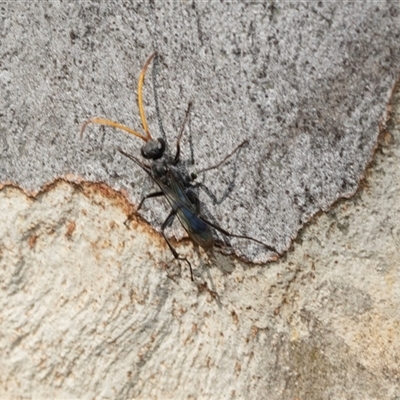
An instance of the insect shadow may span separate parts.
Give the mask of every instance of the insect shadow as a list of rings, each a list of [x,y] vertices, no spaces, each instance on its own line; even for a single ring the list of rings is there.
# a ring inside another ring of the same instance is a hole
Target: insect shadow
[[[96,124],[108,126],[122,130],[139,138],[145,142],[141,149],[141,156],[150,162],[146,163],[118,148],[120,153],[131,160],[143,169],[155,183],[159,187],[159,191],[149,194],[142,199],[135,212],[140,210],[144,202],[150,198],[164,196],[171,207],[171,211],[161,226],[161,231],[164,238],[175,259],[186,262],[190,270],[191,280],[194,282],[192,266],[187,258],[179,255],[166,235],[165,230],[173,221],[176,216],[192,240],[203,248],[208,249],[213,248],[215,239],[213,229],[226,236],[253,241],[262,245],[269,251],[279,254],[275,247],[269,245],[255,238],[249,236],[231,233],[221,227],[202,212],[202,207],[198,194],[198,189],[202,188],[216,204],[221,203],[230,193],[234,187],[233,180],[220,200],[203,184],[195,181],[198,175],[187,173],[186,162],[180,159],[181,152],[180,143],[191,106],[190,102],[181,128],[177,139],[175,156],[170,152],[164,138],[153,139],[150,133],[145,115],[143,104],[143,87],[146,70],[157,53],[153,53],[147,60],[141,71],[138,82],[138,104],[144,135],[120,123],[100,117],[95,117],[88,120],[81,127],[81,137],[88,124]],[[224,163],[244,146],[248,144],[247,139],[239,145],[219,163],[211,167],[198,171],[198,174],[217,168]],[[165,136],[160,118],[159,119],[160,128]],[[158,112],[158,100],[155,96],[157,110]]]

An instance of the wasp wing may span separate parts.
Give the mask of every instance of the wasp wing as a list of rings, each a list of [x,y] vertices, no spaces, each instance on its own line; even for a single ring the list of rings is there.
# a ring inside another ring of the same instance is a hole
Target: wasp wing
[[[206,222],[198,215],[195,207],[186,194],[184,190],[171,169],[169,169],[167,173],[167,179],[169,186],[156,180],[156,183],[160,186],[172,208],[177,215],[182,225],[192,239],[203,248],[209,248],[213,246],[214,241],[211,229],[208,223]]]
[[[170,168],[167,174],[169,187],[166,185],[156,180],[152,177],[160,187],[167,198],[171,206],[177,214],[180,221],[183,226],[193,240],[194,241],[204,248],[209,248],[213,246],[214,242],[211,227],[225,235],[241,239],[251,240],[252,241],[260,244],[270,251],[280,255],[279,251],[274,247],[263,242],[255,238],[246,235],[234,234],[227,231],[218,225],[206,219],[197,213],[194,205],[189,199],[179,182],[175,177]]]

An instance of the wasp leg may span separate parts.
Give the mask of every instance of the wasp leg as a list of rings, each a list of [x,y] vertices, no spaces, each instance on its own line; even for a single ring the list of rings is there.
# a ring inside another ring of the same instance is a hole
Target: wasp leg
[[[200,188],[209,196],[212,201],[214,205],[219,204],[221,204],[227,197],[233,189],[233,187],[231,190],[229,186],[228,185],[229,192],[227,195],[225,190],[225,192],[221,198],[222,199],[218,199],[214,193],[204,184],[199,182],[198,181],[195,185],[195,187],[199,187]]]
[[[164,192],[160,191],[146,195],[143,199],[142,199],[138,206],[136,211],[139,211],[141,208],[145,200],[149,199],[150,198],[163,196],[165,195]]]
[[[180,158],[180,141],[182,137],[185,125],[186,125],[192,104],[193,103],[189,102],[188,107],[186,111],[185,117],[182,124],[180,132],[178,136],[176,145],[177,149],[176,154],[173,161],[173,165],[175,165],[179,162]]]
[[[277,254],[281,257],[282,253],[278,251],[275,247],[265,243],[255,238],[245,235],[234,234],[224,229],[217,224],[212,222],[208,220],[202,216],[200,216],[200,220],[201,219],[206,223],[216,230],[229,237],[232,237],[242,239],[250,240],[254,242],[258,243],[262,245],[268,250]]]
[[[169,240],[165,234],[165,228],[169,226],[172,222],[175,217],[176,213],[175,211],[171,211],[171,212],[166,219],[162,225],[161,230],[163,236],[170,250],[174,256],[175,259],[179,260],[186,261],[189,267],[191,276],[191,280],[194,281],[192,267],[191,268],[191,264],[187,259],[187,258],[179,256],[177,252],[171,244]]]
[[[155,197],[163,196],[165,194],[161,191],[153,193],[145,196],[141,201],[135,212],[131,213],[125,221],[124,224],[128,227],[132,220],[134,215],[135,214],[140,210],[145,200]]]
[[[222,160],[218,163],[214,165],[201,170],[196,173],[199,174],[210,170],[215,169],[219,167],[224,163],[237,152],[238,152],[237,156],[235,160],[235,164],[236,164],[237,158],[240,152],[240,149],[244,146],[249,144],[248,140],[246,139],[240,144],[230,153]]]
[[[221,161],[217,164],[213,166],[201,170],[194,175],[194,177],[197,177],[197,174],[205,172],[220,167],[224,163],[231,157],[236,153],[236,157],[234,163],[232,177],[225,192],[222,195],[219,200],[214,193],[205,185],[202,183],[197,183],[193,186],[199,187],[210,197],[214,204],[220,204],[228,197],[235,187],[236,183],[237,171],[237,162],[240,151],[242,147],[249,143],[246,139],[239,145],[229,154]]]
[[[235,186],[235,180],[236,176],[234,176],[230,183],[229,183],[227,188],[219,200],[217,197],[205,184],[198,182],[193,185],[195,187],[201,188],[210,198],[212,201],[214,205],[218,205],[222,203],[229,195],[233,190]]]
[[[167,140],[165,131],[163,125],[159,104],[157,89],[158,89],[157,79],[157,70],[159,61],[159,57],[158,54],[156,54],[153,61],[152,75],[153,89],[154,99],[157,118],[160,132],[161,132],[161,136],[165,141],[167,144]]]

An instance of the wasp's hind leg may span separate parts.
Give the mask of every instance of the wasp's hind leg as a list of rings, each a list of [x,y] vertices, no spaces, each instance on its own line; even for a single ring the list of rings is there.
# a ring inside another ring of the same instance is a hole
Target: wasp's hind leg
[[[161,230],[163,236],[167,244],[175,259],[179,260],[184,261],[188,264],[190,270],[191,280],[194,281],[192,268],[191,264],[186,257],[183,257],[179,255],[175,249],[171,244],[165,233],[165,229],[172,224],[174,217],[175,219],[176,212],[173,210],[168,216],[162,225]]]
[[[236,156],[234,162],[232,174],[231,178],[226,189],[220,198],[218,199],[216,195],[202,182],[198,182],[192,183],[192,188],[199,188],[203,190],[209,197],[214,205],[218,205],[222,203],[231,193],[234,189],[236,184],[237,170],[237,161],[241,148],[249,142],[246,140],[239,145],[219,163],[215,165],[202,170],[197,173],[192,175],[193,180],[197,178],[197,174],[218,168],[220,166],[236,153]],[[216,221],[210,212],[205,208],[202,210],[197,210],[198,214],[201,214],[202,217],[207,217],[203,220],[209,220],[216,226],[218,226]],[[229,235],[225,235],[225,232],[219,231],[223,236],[219,235],[219,240],[223,243],[224,247],[231,247],[231,243],[229,239]]]

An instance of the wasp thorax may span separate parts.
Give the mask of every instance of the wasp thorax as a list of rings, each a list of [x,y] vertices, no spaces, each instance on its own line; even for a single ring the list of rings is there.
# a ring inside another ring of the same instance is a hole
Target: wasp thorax
[[[164,153],[166,145],[164,139],[160,138],[156,140],[154,140],[148,141],[141,149],[141,153],[144,158],[156,160],[162,157]]]
[[[151,168],[153,173],[154,178],[159,179],[164,183],[165,183],[166,175],[168,170],[168,166],[165,160],[161,159],[162,160],[157,160],[153,163],[152,164]]]

